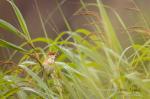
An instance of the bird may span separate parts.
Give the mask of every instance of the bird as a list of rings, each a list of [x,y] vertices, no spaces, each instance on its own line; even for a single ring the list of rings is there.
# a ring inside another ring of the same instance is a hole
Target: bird
[[[43,63],[44,69],[47,73],[52,73],[53,72],[55,68],[54,65],[56,57],[56,52],[48,52],[47,56],[44,61]]]

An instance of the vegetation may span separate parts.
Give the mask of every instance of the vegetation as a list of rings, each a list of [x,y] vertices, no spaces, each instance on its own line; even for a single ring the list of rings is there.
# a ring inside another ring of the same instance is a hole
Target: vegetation
[[[17,7],[13,2],[8,0],[13,9],[20,26],[21,30],[18,29],[9,23],[1,19],[0,20],[0,28],[9,31],[12,35],[16,35],[24,40],[23,44],[17,45],[13,44],[2,39],[0,39],[0,47],[8,48],[9,49],[13,49],[14,51],[8,60],[1,60],[0,63],[1,70],[0,71],[0,98],[3,99],[9,98],[7,99],[105,99],[109,98],[114,99],[146,99],[150,98],[150,42],[149,36],[150,32],[147,27],[136,27],[129,30],[117,12],[111,8],[103,5],[99,0],[97,0],[97,3],[85,3],[81,0],[82,7],[77,12],[77,13],[83,10],[88,12],[88,6],[93,6],[98,9],[101,19],[101,24],[93,24],[94,29],[95,27],[96,33],[86,29],[82,29],[72,30],[69,25],[65,16],[59,6],[58,7],[67,26],[68,30],[61,33],[54,39],[47,36],[46,30],[44,27],[44,23],[41,17],[41,22],[44,31],[45,37],[40,37],[33,39],[31,37],[25,21],[21,13]],[[107,13],[106,9],[110,9],[114,14],[120,23],[120,25],[125,31],[124,35],[127,35],[130,41],[130,46],[123,48],[112,24]],[[143,38],[144,43],[136,43],[130,33],[131,30],[142,35],[141,39]],[[15,53],[21,53],[21,57],[17,63],[13,62],[13,57],[18,57]],[[34,43],[41,42],[46,43],[46,47],[36,47]],[[89,20],[96,23],[97,19],[90,17]],[[62,39],[64,35],[68,35],[67,39]],[[56,59],[54,62],[53,60],[56,55]],[[142,21],[145,18],[141,16]],[[146,35],[148,39],[144,37]]]

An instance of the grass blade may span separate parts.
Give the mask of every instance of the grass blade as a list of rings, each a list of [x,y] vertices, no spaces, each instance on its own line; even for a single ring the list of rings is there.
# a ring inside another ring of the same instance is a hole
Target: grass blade
[[[37,75],[36,73],[32,72],[32,70],[31,70],[24,65],[22,64],[18,65],[25,70],[33,79],[34,80],[36,81],[38,86],[44,90],[45,90],[45,92],[50,99],[50,97],[53,98],[53,94],[54,94],[48,87],[44,81],[38,76]]]
[[[104,29],[106,33],[108,40],[107,38],[109,46],[114,50],[115,50],[115,51],[120,53],[122,49],[120,44],[118,40],[114,29],[108,16],[103,5],[102,4],[100,0],[97,0],[97,2],[99,9],[102,19],[104,27]]]
[[[22,30],[25,35],[29,38],[30,38],[30,37],[26,23],[19,9],[18,8],[12,1],[8,0],[7,0],[11,5],[16,15]]]
[[[9,23],[1,19],[0,20],[0,28],[2,28],[12,33],[13,33],[18,36],[23,36],[23,34],[17,29],[12,25]]]
[[[11,43],[4,40],[0,39],[0,47],[10,48],[21,52],[26,52],[26,50],[22,48]]]

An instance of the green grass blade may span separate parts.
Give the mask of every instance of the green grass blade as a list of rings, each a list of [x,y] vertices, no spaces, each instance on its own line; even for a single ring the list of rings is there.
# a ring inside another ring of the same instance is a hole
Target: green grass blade
[[[2,28],[12,33],[13,33],[18,36],[24,36],[19,30],[9,23],[1,19],[0,20],[0,28]]]
[[[13,95],[19,91],[19,88],[14,88],[10,90],[3,95],[5,96],[3,97],[8,98],[12,95]]]
[[[106,33],[109,46],[114,50],[120,53],[122,49],[120,44],[118,40],[114,29],[108,16],[102,3],[100,0],[97,0],[98,7],[100,12],[100,16],[101,15],[104,27],[104,29]]]
[[[42,98],[46,98],[46,97],[45,93],[42,92],[36,89],[35,89],[28,87],[21,87],[22,90],[31,92],[36,94],[42,97]]]
[[[12,1],[8,0],[7,0],[11,5],[15,13],[20,25],[23,32],[29,39],[30,37],[26,23],[19,9],[18,8]]]
[[[22,48],[11,43],[4,40],[0,39],[0,47],[10,48],[21,52],[26,52],[26,50]]]
[[[41,23],[42,29],[47,40],[48,38],[48,34],[44,23],[43,20],[42,16],[39,9],[38,4],[36,0],[34,0],[36,9]]]
[[[37,75],[36,73],[35,73],[24,65],[25,64],[20,64],[19,66],[23,69],[32,77],[34,81],[36,81],[38,86],[45,91],[45,92],[49,98],[53,98],[53,94],[54,95],[53,91],[50,90],[52,89],[49,89],[45,82],[38,76]]]
[[[72,31],[71,25],[69,23],[65,15],[64,14],[60,4],[57,2],[58,8],[59,11],[64,21],[66,26],[69,31]]]

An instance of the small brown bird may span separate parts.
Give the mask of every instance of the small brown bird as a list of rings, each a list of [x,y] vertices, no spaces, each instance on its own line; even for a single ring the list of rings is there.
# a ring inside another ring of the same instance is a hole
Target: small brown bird
[[[54,70],[54,65],[56,56],[56,52],[49,52],[46,59],[44,60],[43,64],[44,68],[47,73],[52,73]]]

